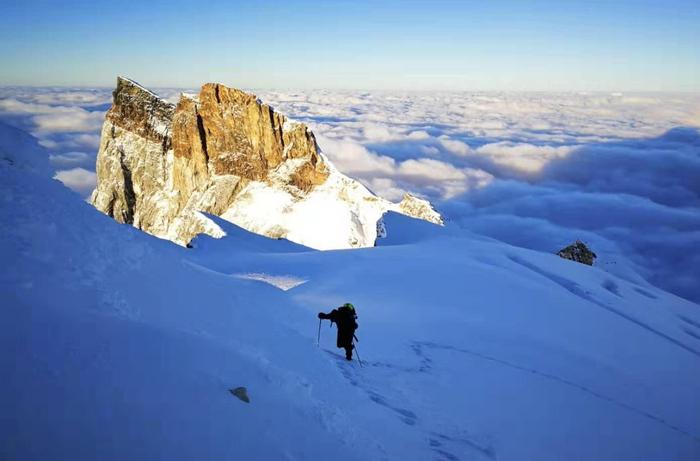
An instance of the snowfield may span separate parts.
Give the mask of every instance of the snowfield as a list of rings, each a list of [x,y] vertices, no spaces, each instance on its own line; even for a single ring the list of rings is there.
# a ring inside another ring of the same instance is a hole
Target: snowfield
[[[2,321],[0,336],[0,460],[86,459],[399,460],[700,460],[700,306],[652,286],[631,270],[612,273],[473,234],[449,222],[444,228],[391,213],[385,217],[389,235],[375,248],[318,252],[283,240],[272,240],[248,232],[222,220],[216,222],[227,234],[222,240],[199,236],[188,250],[105,217],[51,177],[47,154],[30,136],[0,124],[0,231]],[[323,322],[319,346],[317,313],[350,301],[359,309],[358,351],[363,363],[345,361],[335,348],[335,331]],[[251,403],[236,400],[228,389],[246,386]]]

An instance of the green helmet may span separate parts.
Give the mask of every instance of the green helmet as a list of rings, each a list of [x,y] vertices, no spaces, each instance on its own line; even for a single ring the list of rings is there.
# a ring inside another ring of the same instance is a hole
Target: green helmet
[[[354,310],[354,308],[353,304],[349,303],[345,303],[343,307],[346,307],[351,309]]]

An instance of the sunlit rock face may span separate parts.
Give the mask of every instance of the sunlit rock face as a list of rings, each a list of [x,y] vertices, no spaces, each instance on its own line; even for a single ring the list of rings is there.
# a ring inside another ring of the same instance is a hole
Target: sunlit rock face
[[[95,207],[122,223],[128,223],[151,234],[185,245],[197,234],[204,233],[217,237],[224,232],[201,212],[219,216],[251,231],[275,238],[285,238],[318,249],[362,247],[374,245],[382,214],[391,210],[440,224],[443,220],[427,201],[408,195],[397,205],[374,195],[358,182],[338,172],[318,148],[314,135],[304,124],[292,122],[252,95],[239,90],[212,83],[203,85],[198,95],[182,94],[177,104],[171,104],[131,80],[119,77],[113,95],[113,102],[103,126],[97,162],[98,184],[90,199]]]
[[[407,192],[403,197],[402,201],[398,205],[398,211],[403,214],[427,221],[443,225],[443,220],[440,214],[434,209],[429,201],[417,197]]]

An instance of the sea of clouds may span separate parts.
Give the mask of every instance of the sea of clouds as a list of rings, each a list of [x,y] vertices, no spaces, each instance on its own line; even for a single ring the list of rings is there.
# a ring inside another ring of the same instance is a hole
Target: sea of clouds
[[[654,284],[700,304],[700,104],[700,95],[680,94],[527,93],[310,91],[257,91],[258,96],[292,118],[306,123],[312,128],[323,151],[340,170],[363,181],[375,193],[396,201],[407,191],[429,198],[454,226],[521,246],[553,253],[578,238],[586,242],[600,255],[599,265],[623,276],[633,277],[630,268]],[[111,89],[67,88],[5,88],[0,88],[0,119],[34,134],[50,151],[57,178],[86,198],[95,184],[95,161],[102,121],[111,101]],[[157,90],[165,98],[176,101],[180,89]]]

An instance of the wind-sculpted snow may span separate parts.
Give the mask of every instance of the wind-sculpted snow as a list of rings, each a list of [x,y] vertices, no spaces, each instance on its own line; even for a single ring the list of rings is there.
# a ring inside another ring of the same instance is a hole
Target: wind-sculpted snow
[[[700,266],[700,134],[700,98],[697,94],[455,93],[344,92],[319,90],[302,92],[256,91],[259,96],[280,111],[311,126],[322,149],[342,172],[356,177],[381,197],[397,200],[407,190],[430,198],[444,215],[464,228],[514,244],[552,253],[578,239],[586,241],[600,257],[598,265],[630,278],[640,273],[646,280],[696,302],[700,301],[700,283],[696,268]],[[0,117],[37,135],[57,156],[51,160],[55,168],[93,170],[98,138],[97,128],[88,131],[85,120],[93,120],[82,111],[103,113],[110,99],[109,90],[0,88]],[[41,115],[74,120],[76,132],[50,131]],[[86,175],[79,171],[66,176],[74,186],[84,192]],[[90,157],[66,166],[62,154],[82,151]],[[176,101],[178,90],[159,90],[159,94]]]
[[[549,254],[514,247],[451,225],[438,227],[393,213],[385,218],[391,231],[380,247],[348,251],[316,251],[285,241],[254,235],[218,218],[212,218],[227,234],[222,240],[200,235],[188,250],[114,222],[52,179],[45,166],[49,155],[25,136],[0,125],[0,233],[0,251],[9,263],[0,268],[0,364],[5,373],[0,383],[0,459],[286,459],[393,460],[596,459],[690,460],[700,457],[700,338],[698,306],[639,280],[632,281]],[[359,312],[357,361],[347,362],[335,350],[335,330],[321,324],[319,347],[317,313],[351,301]],[[32,165],[7,161],[12,146],[34,153]],[[250,403],[240,402],[228,390],[245,386]],[[271,286],[282,281],[305,281],[297,286]]]

